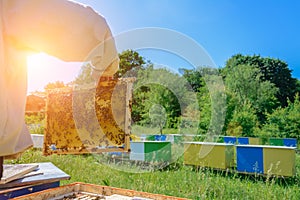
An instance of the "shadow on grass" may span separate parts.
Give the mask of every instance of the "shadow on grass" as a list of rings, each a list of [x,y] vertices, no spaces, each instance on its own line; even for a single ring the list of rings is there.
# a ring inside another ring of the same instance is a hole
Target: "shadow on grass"
[[[261,182],[273,184],[276,184],[283,187],[296,186],[300,187],[300,178],[299,174],[294,175],[296,176],[290,177],[286,177],[275,175],[268,175],[256,173],[243,173],[237,172],[235,168],[225,169],[227,170],[219,169],[214,169],[205,167],[191,166],[192,170],[197,173],[209,173],[215,176],[221,176],[230,179],[238,179],[248,181],[250,181],[254,183]]]

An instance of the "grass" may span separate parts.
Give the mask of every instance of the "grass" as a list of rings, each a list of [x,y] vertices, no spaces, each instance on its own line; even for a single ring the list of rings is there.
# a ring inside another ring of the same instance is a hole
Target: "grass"
[[[180,163],[174,164],[161,170],[152,171],[148,173],[130,173],[113,168],[109,165],[104,163],[100,156],[84,155],[53,155],[45,157],[40,150],[34,150],[32,149],[25,152],[20,159],[9,161],[5,163],[24,163],[47,162],[51,162],[58,167],[71,176],[71,180],[61,181],[62,186],[74,182],[82,182],[131,189],[135,190],[169,195],[194,199],[262,199],[266,200],[271,199],[300,199],[300,156],[297,154],[296,163],[296,167],[297,173],[295,177],[283,179],[266,177],[257,177],[207,169],[196,169],[189,166],[185,166]],[[136,166],[129,166],[133,168]]]

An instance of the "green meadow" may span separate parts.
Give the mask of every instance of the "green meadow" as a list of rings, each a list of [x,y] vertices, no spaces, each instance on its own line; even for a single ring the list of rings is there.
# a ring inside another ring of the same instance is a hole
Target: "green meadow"
[[[291,178],[266,177],[250,175],[245,175],[227,171],[218,171],[210,169],[201,169],[183,165],[180,159],[176,162],[168,166],[161,169],[144,171],[141,173],[126,172],[128,168],[137,170],[134,171],[141,171],[139,166],[132,163],[123,164],[113,163],[108,164],[107,160],[103,159],[106,156],[98,155],[59,155],[43,156],[41,150],[32,149],[25,152],[19,159],[10,161],[8,159],[5,163],[28,163],[51,162],[59,168],[71,176],[70,180],[61,181],[61,186],[75,182],[80,182],[117,187],[141,191],[194,199],[291,199],[300,200],[300,155],[296,155],[296,176]]]

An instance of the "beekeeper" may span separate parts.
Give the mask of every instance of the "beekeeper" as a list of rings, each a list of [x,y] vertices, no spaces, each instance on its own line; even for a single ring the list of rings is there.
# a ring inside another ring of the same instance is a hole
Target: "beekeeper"
[[[91,8],[72,1],[64,0],[0,0],[0,104],[0,155],[2,163],[4,158],[14,158],[24,151],[32,146],[32,140],[24,122],[25,107],[27,88],[27,76],[26,63],[27,56],[31,53],[43,52],[56,57],[65,61],[85,61],[90,60],[94,68],[94,75],[98,76],[112,76],[118,69],[118,55],[116,50],[114,41],[111,37],[111,32],[107,24],[105,19]]]

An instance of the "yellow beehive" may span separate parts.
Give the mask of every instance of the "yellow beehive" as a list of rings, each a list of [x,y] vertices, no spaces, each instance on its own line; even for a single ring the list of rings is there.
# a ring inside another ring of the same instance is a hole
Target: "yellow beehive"
[[[185,143],[184,144],[184,164],[205,167],[209,167],[219,169],[226,169],[232,167],[234,164],[234,145],[232,144],[221,143],[201,142],[187,142]]]
[[[252,145],[260,145],[261,143],[261,139],[259,138],[249,137],[249,144]]]
[[[46,120],[44,147],[44,154],[47,155],[54,153],[64,154],[71,153],[82,153],[102,151],[110,146],[120,147],[129,142],[130,130],[129,131],[130,121],[130,107],[133,79],[120,79],[118,80],[100,81],[97,88],[74,90],[71,88],[66,88],[59,90],[55,90],[49,91],[47,99]]]
[[[264,173],[266,174],[282,176],[294,176],[295,174],[295,156],[296,158],[295,148],[291,147],[270,146],[264,146],[263,151],[264,169]]]

